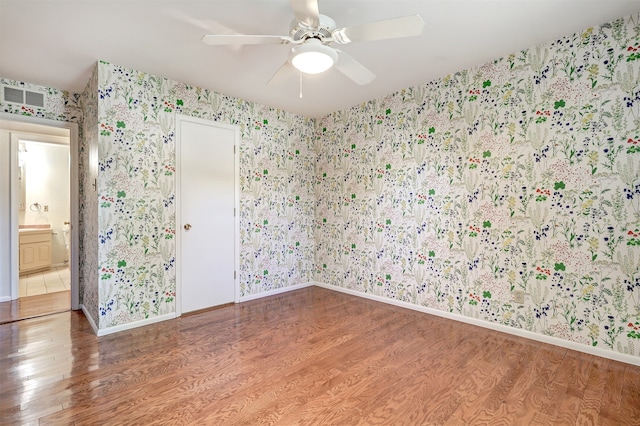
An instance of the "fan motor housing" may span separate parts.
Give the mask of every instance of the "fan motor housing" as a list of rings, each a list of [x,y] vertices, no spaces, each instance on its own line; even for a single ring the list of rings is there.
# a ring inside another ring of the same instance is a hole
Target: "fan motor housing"
[[[332,37],[332,33],[336,27],[335,21],[328,16],[320,14],[319,17],[319,24],[318,28],[310,28],[305,26],[296,20],[292,20],[290,26],[290,37],[295,41],[303,41],[311,38],[315,38],[320,40],[329,39]]]

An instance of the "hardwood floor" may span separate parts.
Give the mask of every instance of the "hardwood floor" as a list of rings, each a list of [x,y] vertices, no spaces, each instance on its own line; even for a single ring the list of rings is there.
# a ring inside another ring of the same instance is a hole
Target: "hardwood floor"
[[[33,296],[20,297],[17,300],[0,303],[0,324],[57,313],[71,310],[71,299],[70,290],[41,294]]]
[[[132,425],[169,424],[220,425],[224,424],[339,425],[374,424],[392,425],[545,424],[640,425],[640,368],[405,309],[314,287],[303,289],[97,338],[80,312],[70,312],[0,325],[0,424],[121,424]]]

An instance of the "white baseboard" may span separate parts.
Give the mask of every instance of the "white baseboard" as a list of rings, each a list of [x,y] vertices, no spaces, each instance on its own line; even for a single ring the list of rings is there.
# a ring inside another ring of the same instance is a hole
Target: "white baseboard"
[[[239,298],[238,302],[244,302],[274,295],[279,294],[312,286],[316,283],[313,282],[304,283],[295,285],[281,288],[268,291],[256,294],[249,295]]]
[[[97,334],[99,337],[102,336],[119,332],[143,326],[176,318],[175,312],[155,317],[129,323],[121,325],[99,329]]]
[[[155,317],[121,325],[99,329],[91,316],[87,311],[84,305],[80,305],[84,314],[91,326],[94,332],[98,337],[123,331],[151,324],[176,318],[176,313],[171,313]]]
[[[597,356],[638,366],[640,366],[640,357],[576,343],[555,337],[515,328],[476,319],[457,314],[417,305],[371,294],[364,293],[348,289],[319,282],[313,282],[314,285],[331,290],[337,291],[352,295],[417,311],[438,316],[457,321],[462,322],[529,339]]]
[[[640,366],[640,357],[607,350],[529,331],[506,326],[436,309],[417,305],[384,297],[366,293],[318,282],[309,282],[251,295],[240,298],[238,302],[244,302],[309,287],[314,285],[323,288],[344,293],[355,296],[425,313],[513,335],[597,356],[634,365]],[[127,330],[154,323],[176,318],[176,313],[171,313],[123,325],[99,329],[92,318],[88,313],[84,305],[81,305],[81,309],[97,336],[101,336]]]
[[[12,301],[11,296],[4,296],[0,297],[0,303],[3,302]]]
[[[81,305],[81,308],[90,325],[97,336],[102,336],[119,332],[171,319],[177,318],[178,316],[175,312],[143,320],[103,329],[99,329],[91,316],[86,309],[84,305]],[[244,302],[287,292],[313,286],[314,282],[308,282],[302,284],[281,288],[261,293],[247,296],[240,298],[238,302]]]
[[[93,330],[96,335],[98,335],[99,330],[92,317],[88,312],[84,304],[81,304],[80,306],[83,313]]]

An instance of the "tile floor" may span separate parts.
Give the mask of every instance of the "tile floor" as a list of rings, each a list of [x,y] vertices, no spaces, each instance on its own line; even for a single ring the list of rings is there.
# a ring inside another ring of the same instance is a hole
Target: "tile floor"
[[[68,267],[55,267],[48,270],[21,276],[19,280],[19,297],[32,296],[70,290],[70,272]]]

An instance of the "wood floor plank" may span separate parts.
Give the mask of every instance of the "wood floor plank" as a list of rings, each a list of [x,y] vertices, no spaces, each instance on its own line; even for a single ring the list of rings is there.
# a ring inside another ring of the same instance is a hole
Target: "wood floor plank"
[[[68,312],[0,325],[0,424],[94,425],[99,424],[189,425],[220,424],[346,425],[375,424],[465,425],[470,424],[604,424],[640,425],[640,367],[600,358],[320,288],[312,287],[97,338],[80,312]]]
[[[304,411],[311,413],[315,412],[319,409],[327,414],[334,424],[352,424],[357,420],[361,420],[365,423],[376,424],[376,418],[388,421],[406,395],[389,392],[390,388],[395,389],[402,384],[406,385],[410,374],[403,367],[402,360],[409,359],[417,353],[424,342],[416,341],[409,343],[402,338],[389,343],[387,347],[375,350],[359,364],[360,368],[355,367],[348,370],[354,374],[344,374],[336,385],[328,389],[325,398],[318,398],[324,405],[319,404],[318,400],[308,402]],[[342,404],[342,411],[332,412],[337,400]],[[349,405],[343,402],[349,400]]]
[[[316,343],[315,347],[307,360],[318,368],[333,369],[336,373],[325,384],[325,392],[332,394],[340,392],[340,387],[347,383],[357,383],[356,377],[360,374],[367,374],[366,370],[374,364],[373,368],[378,368],[377,364],[384,365],[384,362],[377,362],[371,359],[372,353],[377,358],[384,358],[390,349],[392,342],[389,336],[401,336],[400,331],[405,322],[396,317],[380,317],[377,321],[371,322],[363,318],[363,324],[369,324],[374,328],[382,328],[387,335],[373,341],[368,337],[372,330],[365,329],[365,333],[355,334],[349,329],[353,328],[349,325],[341,335],[347,335],[351,337],[347,340],[338,339],[336,343],[341,347],[349,346],[342,351],[337,351],[340,355],[336,357],[336,350],[327,351]],[[275,398],[274,393],[287,394],[287,390],[291,388],[291,383],[297,383],[299,379],[307,375],[305,371],[309,367],[305,364],[299,364],[303,371],[294,370],[268,379],[273,382],[270,387],[270,392],[265,393],[255,400],[250,409],[242,410],[242,414],[237,418],[242,422],[245,418],[247,422],[258,421],[265,416],[265,406],[269,407],[274,399],[289,400],[287,399],[299,400],[295,393],[286,398]],[[316,403],[322,399],[313,398],[303,393],[303,400],[307,404]],[[270,408],[268,415],[273,418],[278,414]],[[306,384],[302,383],[295,390],[308,388]],[[210,422],[216,419],[209,416],[205,418],[205,422]],[[349,371],[350,374],[339,374],[344,371]],[[316,341],[315,337],[310,340]],[[363,328],[362,324],[358,328]]]
[[[557,410],[558,398],[564,391],[563,386],[552,381],[565,356],[566,349],[558,348],[546,344],[540,350],[533,362],[507,397],[516,404],[522,403],[514,416],[515,423],[529,424],[534,416],[541,420],[545,418],[554,418]]]
[[[622,400],[618,412],[620,424],[631,424],[636,425],[640,424],[640,401],[640,368],[629,365],[628,364],[623,371],[624,379],[624,384],[622,394]]]
[[[616,371],[615,364],[610,363],[607,370],[605,372],[605,386],[602,398],[601,408],[599,414],[599,420],[601,424],[620,424],[620,413],[623,403],[622,399],[623,397],[624,383],[625,379],[624,375]]]
[[[61,291],[30,296],[22,297],[12,301],[0,302],[0,324],[4,324],[26,319],[68,311],[71,309],[71,297],[70,290],[61,289]]]
[[[461,402],[457,409],[454,411],[444,423],[448,425],[456,425],[465,424],[472,415],[482,406],[486,396],[487,389],[491,389],[498,385],[504,377],[508,370],[507,365],[496,365],[480,359],[474,366],[473,374],[468,374],[455,390],[457,396],[461,398]],[[425,412],[420,421],[424,421],[428,420],[428,412]]]
[[[593,362],[590,367],[589,378],[581,402],[577,422],[579,424],[598,424],[598,419],[600,411],[602,407],[602,399],[607,379],[606,374],[607,368],[610,363],[608,360],[602,360],[598,359]]]

